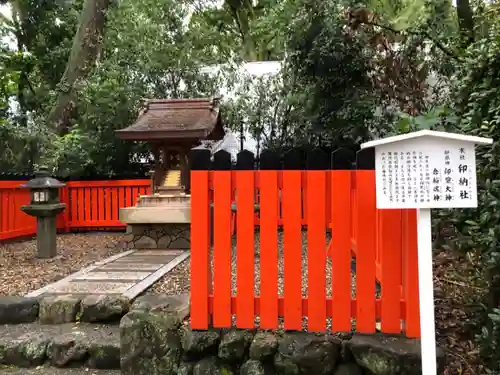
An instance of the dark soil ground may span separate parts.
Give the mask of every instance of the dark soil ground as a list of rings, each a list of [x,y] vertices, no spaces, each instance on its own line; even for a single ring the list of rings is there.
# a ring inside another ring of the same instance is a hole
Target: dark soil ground
[[[438,346],[445,350],[448,366],[445,375],[478,375],[486,373],[479,356],[479,351],[474,339],[473,330],[477,329],[474,323],[474,319],[477,315],[477,309],[480,297],[485,291],[474,275],[475,266],[473,259],[459,256],[450,251],[443,251],[434,257],[434,274],[436,317],[436,335]]]

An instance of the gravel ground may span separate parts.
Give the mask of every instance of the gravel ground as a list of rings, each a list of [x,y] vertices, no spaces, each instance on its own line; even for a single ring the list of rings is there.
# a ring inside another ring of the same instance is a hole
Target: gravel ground
[[[188,259],[177,267],[154,284],[151,288],[146,291],[146,294],[163,294],[174,295],[189,292],[190,260]],[[278,235],[278,294],[283,297],[284,285],[284,257],[283,234],[281,231]],[[308,287],[307,282],[308,278],[307,251],[307,231],[302,232],[302,295],[307,297]],[[259,254],[260,244],[259,233],[255,232],[255,264],[254,268],[255,294],[260,296],[260,259]],[[237,256],[236,241],[233,239],[232,258],[232,294],[236,295],[236,262]],[[326,293],[327,297],[331,297],[332,291],[332,272],[331,259],[327,257],[326,274]],[[355,274],[351,272],[352,286],[352,294],[355,298]],[[307,318],[303,318],[303,329],[307,330]],[[327,323],[328,329],[331,325],[331,319],[327,319]],[[279,329],[283,327],[283,322],[280,318]],[[256,317],[256,325],[258,328],[259,322],[259,317]],[[327,238],[327,244],[330,240],[329,234]],[[213,271],[213,258],[211,258],[212,268]]]
[[[149,294],[165,294],[172,295],[189,292],[189,259],[187,259],[169,273],[155,283],[146,293]],[[278,294],[283,297],[284,281],[284,272],[283,233],[278,233]],[[307,261],[307,232],[302,232],[302,296],[307,296],[307,280],[308,276]],[[255,294],[260,296],[260,242],[259,233],[255,232],[255,271],[254,275],[255,285]],[[332,294],[332,263],[330,258],[327,258],[326,271],[326,293],[329,298]],[[232,292],[236,295],[236,241],[233,241],[232,258]],[[352,273],[352,294],[355,298],[355,291],[354,286],[357,277]],[[326,242],[331,241],[329,235]],[[213,257],[210,258],[213,266]]]
[[[187,293],[189,293],[190,289],[190,258],[188,258],[185,260],[151,286],[144,294],[158,294],[177,295]]]
[[[146,293],[149,294],[163,294],[174,295],[189,292],[190,260],[188,259],[182,263],[152,286]],[[283,233],[278,233],[278,294],[283,297],[284,283],[284,256]],[[304,231],[302,237],[302,295],[307,296],[308,288],[307,279],[308,281],[307,249],[307,232]],[[259,233],[255,232],[255,264],[254,269],[255,291],[256,295],[260,295],[260,254],[259,250],[260,246]],[[236,295],[236,265],[237,255],[236,241],[233,241],[232,256],[232,292]],[[332,270],[331,259],[327,257],[326,274],[326,295],[331,298],[332,288]],[[354,286],[355,284],[355,275],[352,273],[352,283],[353,287],[352,292],[354,298],[355,294]],[[331,240],[328,236],[327,243]],[[213,267],[213,256],[211,260]]]
[[[58,256],[50,259],[39,259],[36,255],[36,240],[0,244],[0,295],[23,295],[63,278],[68,275],[107,257],[111,256],[122,251],[117,245],[118,241],[123,237],[122,233],[94,233],[80,234],[65,234],[57,236]]]

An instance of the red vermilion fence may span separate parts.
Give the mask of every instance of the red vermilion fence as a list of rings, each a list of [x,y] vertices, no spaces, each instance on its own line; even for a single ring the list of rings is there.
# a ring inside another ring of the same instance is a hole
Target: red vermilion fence
[[[67,209],[57,218],[57,228],[62,231],[70,231],[75,229],[96,228],[121,228],[126,226],[119,221],[119,208],[133,206],[138,196],[150,193],[150,180],[110,180],[106,181],[69,181],[65,187],[60,190],[60,198],[62,202],[67,204]],[[16,181],[0,181],[0,240],[5,240],[36,233],[36,219],[27,215],[20,210],[21,206],[30,203],[30,192],[19,187],[26,182]]]
[[[150,180],[119,180],[115,181],[95,181],[69,182],[68,186],[69,206],[68,214],[69,218],[69,228],[114,228],[124,227],[123,223],[119,221],[119,209],[123,207],[129,207],[135,205],[137,198],[141,195],[149,194],[151,184]]]
[[[419,337],[416,210],[375,210],[375,179],[373,170],[295,171],[260,170],[256,171],[193,171],[191,176],[193,230],[191,262],[193,274],[191,282],[193,328],[204,329],[212,318],[215,325],[228,326],[232,314],[236,314],[238,327],[253,327],[254,315],[260,315],[261,328],[276,328],[279,316],[284,316],[286,329],[298,329],[303,316],[308,316],[309,330],[324,330],[326,317],[332,317],[332,329],[339,331],[350,330],[351,318],[355,318],[358,332],[374,332],[376,319],[380,319],[383,333],[401,332],[401,319],[407,336]],[[71,181],[60,192],[62,202],[67,203],[67,209],[58,218],[58,228],[63,231],[90,228],[124,228],[118,217],[119,207],[133,206],[138,195],[149,193],[150,180],[126,180],[122,181]],[[29,192],[20,188],[21,181],[0,181],[0,240],[35,234],[35,219],[23,213],[19,208],[30,201]],[[230,205],[235,199],[238,205],[237,224],[237,295],[231,294],[231,236],[233,229]],[[285,294],[278,297],[277,274],[277,226],[283,226],[285,247]],[[301,226],[308,227],[308,297],[301,296],[301,263]],[[254,291],[254,225],[260,225],[260,263],[261,283],[259,296]],[[209,226],[208,205],[214,201],[214,264],[217,274],[209,267]],[[332,297],[327,297],[325,291],[325,260],[332,257]],[[356,298],[351,298],[351,256],[353,252],[357,259]],[[381,282],[382,298],[375,299],[375,278]],[[325,229],[331,230],[333,235],[329,245],[324,238]],[[254,215],[254,200],[260,204],[260,214]]]
[[[60,190],[60,198],[62,202],[67,204],[67,208],[58,218],[58,230],[70,231],[74,229],[97,228],[123,228],[124,224],[119,221],[119,208],[133,206],[138,196],[144,194],[150,194],[150,180],[106,180],[104,181],[74,181],[68,182],[66,187]],[[21,206],[29,203],[30,195],[28,191],[19,187],[26,182],[18,181],[0,181],[0,240],[5,240],[36,233],[36,220],[20,211]],[[278,225],[283,225],[281,210],[279,210]],[[259,216],[256,215],[255,224],[260,225]],[[282,180],[280,179],[280,190],[282,185]],[[305,226],[305,218],[302,222]],[[256,196],[258,203],[258,194]]]
[[[402,320],[407,337],[420,337],[419,323],[416,215],[415,210],[377,210],[375,198],[375,172],[371,170],[282,170],[257,170],[225,171],[193,170],[191,174],[191,212],[192,224],[191,255],[191,325],[195,329],[207,329],[211,324],[215,327],[228,327],[232,325],[232,315],[236,315],[236,325],[240,328],[253,328],[255,316],[260,315],[260,328],[271,329],[278,328],[278,317],[284,317],[284,329],[301,330],[303,317],[308,317],[308,330],[323,331],[326,327],[326,318],[332,318],[332,329],[336,331],[351,331],[351,318],[356,318],[356,331],[366,333],[375,332],[377,318],[381,323],[381,331],[388,333],[400,333]],[[278,295],[278,225],[283,225],[284,243],[284,295]],[[237,244],[236,270],[231,265],[231,203],[235,195],[238,208],[236,238]],[[302,296],[302,225],[307,225],[308,295]],[[260,294],[254,288],[255,273],[254,226],[260,223]],[[351,256],[354,251],[356,258],[356,277],[355,298],[351,294]],[[326,264],[328,256],[332,258],[332,286],[326,286]],[[210,227],[213,226],[213,270],[210,261]],[[257,219],[253,213],[256,190],[261,212]],[[380,281],[382,293],[380,298],[376,298],[375,279]],[[236,292],[232,293],[231,274],[236,271]],[[331,244],[326,244],[325,233],[328,228],[332,233]],[[214,208],[213,219],[211,224],[209,207],[213,203]],[[327,287],[331,288],[331,297],[327,297]]]
[[[18,181],[0,181],[0,240],[2,240],[14,238],[35,233],[36,229],[36,220],[33,218],[23,213],[20,209],[21,206],[30,203],[30,194],[28,191],[22,190],[19,187],[22,183]]]

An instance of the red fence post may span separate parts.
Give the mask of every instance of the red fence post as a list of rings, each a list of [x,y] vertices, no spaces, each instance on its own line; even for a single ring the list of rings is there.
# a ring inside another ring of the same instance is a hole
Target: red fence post
[[[380,282],[382,291],[381,304],[381,330],[385,333],[401,333],[401,318],[402,316],[400,307],[401,293],[402,244],[402,221],[401,210],[379,210],[379,238],[378,245],[381,252],[380,257],[381,269]]]
[[[302,272],[302,215],[301,211],[302,205],[301,189],[302,181],[302,176],[300,162],[300,157],[294,149],[285,155],[285,161],[283,175],[282,205],[283,215],[284,247],[287,251],[284,251],[284,327],[288,330],[302,330]]]
[[[60,193],[60,199],[61,203],[65,203],[66,207],[64,211],[62,212],[61,217],[61,228],[62,226],[64,232],[66,233],[70,232],[71,228],[70,227],[70,208],[71,210],[69,195],[70,183],[68,182],[65,187],[61,188]]]
[[[351,255],[353,219],[355,212],[352,196],[352,162],[354,159],[354,153],[344,149],[340,149],[335,152],[332,157],[331,186],[331,205],[332,237],[329,255],[332,257],[332,329],[336,331],[349,332],[351,328]]]
[[[213,255],[213,300],[214,304],[213,317],[213,326],[223,328],[231,326],[231,255],[232,251],[231,242],[231,216],[232,192],[231,161],[229,153],[223,151],[215,154],[214,159],[214,167],[221,170],[213,171],[214,207],[214,211],[212,227],[214,232]]]
[[[372,148],[358,152],[357,160],[356,181],[357,218],[356,239],[357,250],[356,257],[356,297],[357,301],[356,330],[362,333],[371,333],[375,332],[376,314],[375,287],[376,275],[376,245],[377,241],[376,222],[375,172],[374,167],[375,162]]]
[[[307,224],[308,264],[308,327],[309,331],[324,331],[326,327],[326,229],[326,171],[330,164],[328,156],[319,149],[308,154],[307,160],[308,168],[306,172],[307,187],[305,195],[306,204],[304,216]]]
[[[406,303],[405,316],[405,332],[408,337],[415,338],[420,337],[420,318],[419,295],[418,260],[417,231],[417,218],[416,209],[410,210],[403,210],[403,221],[404,225],[403,240],[403,262],[404,282],[403,286],[404,294],[404,298]]]
[[[196,235],[191,235],[190,300],[191,310],[190,314],[191,320],[191,327],[194,329],[208,329],[209,325],[209,295],[211,291],[210,243],[210,222],[209,179],[210,151],[206,150],[193,150],[190,155],[191,173],[190,179],[191,189],[191,233]]]
[[[251,152],[245,151],[238,154],[237,169],[235,173],[236,187],[237,192],[236,199],[236,203],[238,212],[237,219],[237,268],[236,272],[237,278],[237,312],[236,323],[238,328],[254,328],[255,322],[255,297],[254,283],[255,277],[254,272],[255,262],[254,255],[255,251],[254,238],[255,227],[254,198],[255,193],[254,184],[255,180],[254,163],[254,157]]]
[[[278,185],[278,176],[282,172],[278,172],[279,165],[275,163],[280,160],[277,155],[269,151],[262,152],[260,163],[260,170],[257,172],[260,192],[260,253],[260,274],[261,278],[260,291],[260,327],[264,329],[272,329],[277,328],[278,322],[278,254],[278,233],[280,201]]]

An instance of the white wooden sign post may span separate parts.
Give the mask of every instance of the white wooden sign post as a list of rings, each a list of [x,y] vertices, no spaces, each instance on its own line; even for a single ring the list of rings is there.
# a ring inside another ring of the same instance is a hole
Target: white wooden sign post
[[[377,209],[417,209],[419,294],[421,338],[422,374],[433,375],[437,374],[436,359],[435,328],[431,225],[431,208],[477,208],[477,189],[476,178],[475,145],[491,144],[493,139],[426,130],[420,131],[368,142],[361,145],[361,149],[375,147],[376,187]]]

